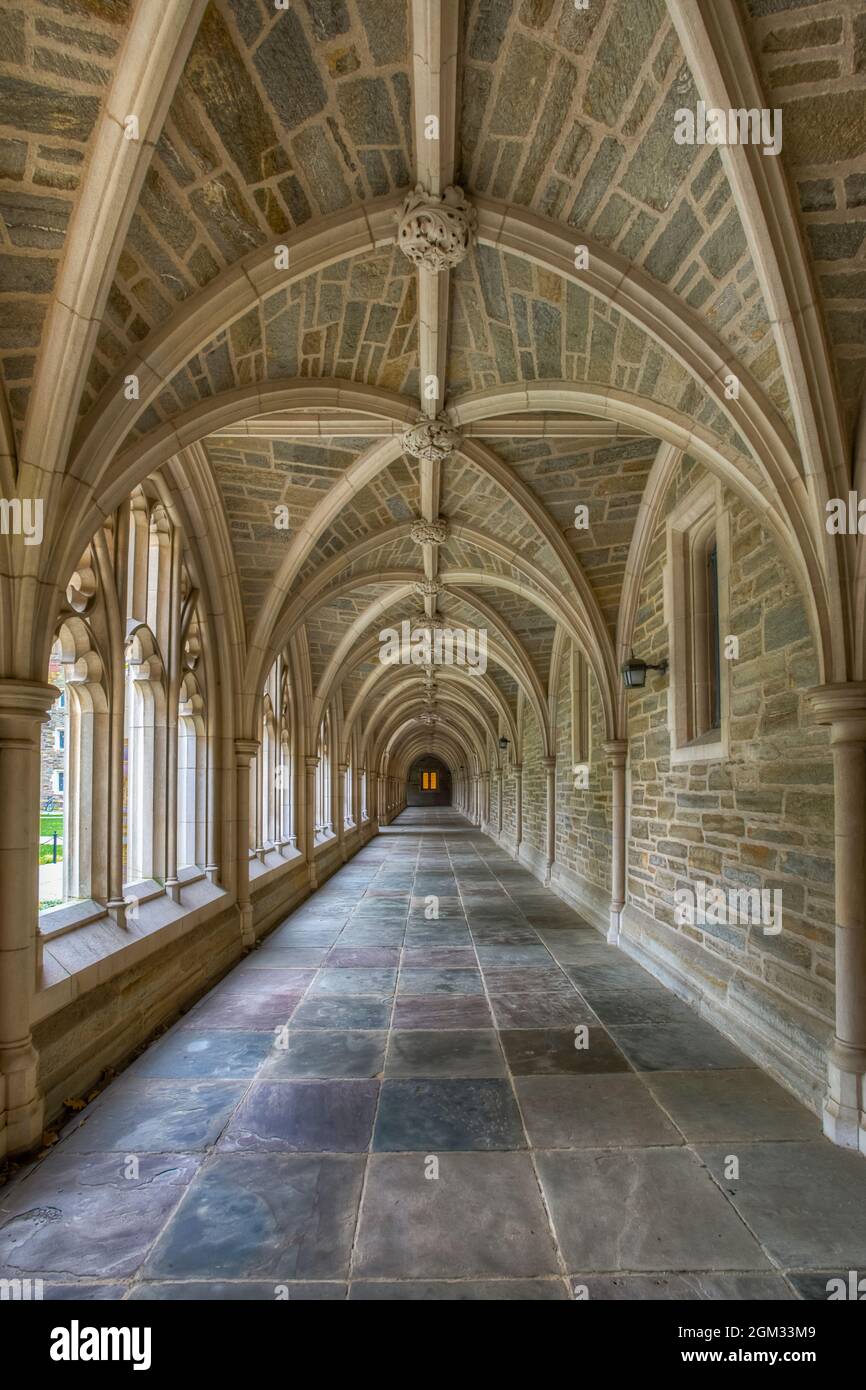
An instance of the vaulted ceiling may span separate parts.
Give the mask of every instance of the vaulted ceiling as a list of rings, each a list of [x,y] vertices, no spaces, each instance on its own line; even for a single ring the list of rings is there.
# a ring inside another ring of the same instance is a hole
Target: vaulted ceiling
[[[41,469],[64,478],[68,525],[50,546],[46,563],[65,564],[78,541],[141,475],[172,462],[183,478],[209,480],[207,509],[227,543],[217,568],[236,594],[247,692],[259,689],[269,659],[289,638],[303,644],[312,694],[321,702],[338,694],[360,730],[389,729],[388,689],[417,734],[423,673],[379,669],[376,632],[418,614],[488,631],[491,655],[487,678],[469,692],[457,672],[442,672],[442,711],[465,710],[480,743],[530,705],[541,720],[563,640],[586,651],[612,737],[617,719],[616,665],[628,633],[622,610],[644,511],[658,505],[658,482],[685,455],[725,476],[778,530],[812,595],[818,627],[842,586],[826,554],[820,499],[848,479],[866,367],[866,17],[863,0],[720,0],[710,8],[687,0],[487,0],[211,0],[178,0],[172,33],[162,32],[150,0],[9,0],[0,14],[0,361],[12,474]],[[394,240],[403,199],[417,185],[431,195],[462,187],[478,221],[469,254],[438,276],[410,261]],[[783,153],[674,143],[675,110],[726,94],[728,104],[782,109]],[[109,209],[89,308],[65,304],[66,284],[87,288],[84,201],[102,182]],[[402,447],[406,427],[440,414],[459,432],[442,462],[419,460]],[[64,305],[83,325],[68,381],[50,332]],[[132,149],[107,156],[104,130],[141,110],[153,113]],[[846,660],[855,639],[827,624],[825,671]],[[44,423],[52,370],[62,377],[62,418]],[[447,523],[438,541],[412,539],[416,520]]]

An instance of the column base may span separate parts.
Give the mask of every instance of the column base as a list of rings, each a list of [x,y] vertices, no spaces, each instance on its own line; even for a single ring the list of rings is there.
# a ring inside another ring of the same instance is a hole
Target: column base
[[[106,904],[108,913],[116,924],[123,929],[127,927],[127,913],[134,913],[136,901],[135,899],[109,899]]]
[[[612,906],[610,910],[610,919],[606,938],[608,943],[612,945],[618,946],[620,941],[621,931],[622,908]]]
[[[209,864],[205,866],[205,875],[208,882],[212,884],[218,884],[219,878],[219,866],[214,864]]]
[[[828,1091],[823,1110],[823,1133],[836,1145],[866,1154],[866,1069],[855,1071],[843,1069],[836,1058],[831,1055],[828,1061]]]
[[[252,948],[255,944],[255,935],[253,925],[253,912],[252,903],[238,906],[239,916],[239,926],[242,945],[247,949]]]
[[[44,1124],[44,1102],[37,1085],[39,1058],[34,1046],[29,1041],[0,1052],[0,1159],[17,1154],[25,1154],[40,1146]]]
[[[165,886],[166,893],[170,900],[179,906],[181,903],[181,884],[179,880],[175,879],[170,880],[166,879]]]

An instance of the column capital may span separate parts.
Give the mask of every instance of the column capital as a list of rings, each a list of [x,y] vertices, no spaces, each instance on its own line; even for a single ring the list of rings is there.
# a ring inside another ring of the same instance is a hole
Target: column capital
[[[615,767],[620,767],[624,766],[626,760],[628,749],[628,740],[611,740],[606,741],[602,744],[603,750],[608,759],[612,762]]]
[[[806,695],[814,719],[818,724],[842,725],[839,739],[835,728],[831,742],[866,742],[866,682],[838,682],[813,688]]]
[[[258,754],[259,744],[257,740],[252,739],[236,738],[234,741],[234,749],[236,761],[242,765],[246,762],[248,764]]]
[[[522,775],[523,769],[522,765],[518,764],[513,764],[510,770],[515,777],[519,777]]]
[[[556,756],[552,755],[553,756],[547,756],[542,759],[543,766],[548,770],[555,769],[557,761]]]
[[[308,771],[315,771],[319,765],[319,757],[316,755],[305,755],[304,760],[305,766]]]
[[[0,719],[11,718],[16,720],[46,722],[50,708],[61,693],[58,687],[46,682],[0,678]]]
[[[344,773],[349,769],[349,763],[345,762],[341,762],[337,764],[338,772]]]

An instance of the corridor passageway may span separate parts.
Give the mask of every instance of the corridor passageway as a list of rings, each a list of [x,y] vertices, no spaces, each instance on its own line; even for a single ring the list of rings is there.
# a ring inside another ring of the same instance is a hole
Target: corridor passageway
[[[819,1122],[705,1022],[613,947],[488,838],[453,811],[409,809],[338,872],[74,1120],[55,1149],[2,1193],[0,1275],[41,1275],[48,1297],[159,1299],[256,1298],[564,1299],[585,1288],[591,1298],[825,1298],[828,1278],[866,1264],[866,1164],[821,1137]],[[725,1176],[732,1154],[739,1159],[740,1177]]]

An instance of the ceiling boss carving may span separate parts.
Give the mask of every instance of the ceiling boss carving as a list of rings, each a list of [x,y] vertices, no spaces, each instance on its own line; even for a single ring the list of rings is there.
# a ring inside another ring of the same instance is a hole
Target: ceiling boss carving
[[[477,218],[475,210],[467,200],[463,190],[454,186],[448,187],[441,196],[428,193],[420,183],[406,198],[399,216],[397,242],[403,252],[413,264],[435,273],[459,266],[474,243]]]
[[[449,422],[443,414],[433,420],[422,419],[403,433],[401,443],[405,452],[416,459],[432,462],[443,462],[448,459],[461,442],[462,436],[459,430]],[[428,523],[434,525],[439,523]]]
[[[413,522],[410,531],[411,539],[418,544],[442,544],[447,540],[448,528],[447,519],[439,518],[433,521],[419,519]]]

